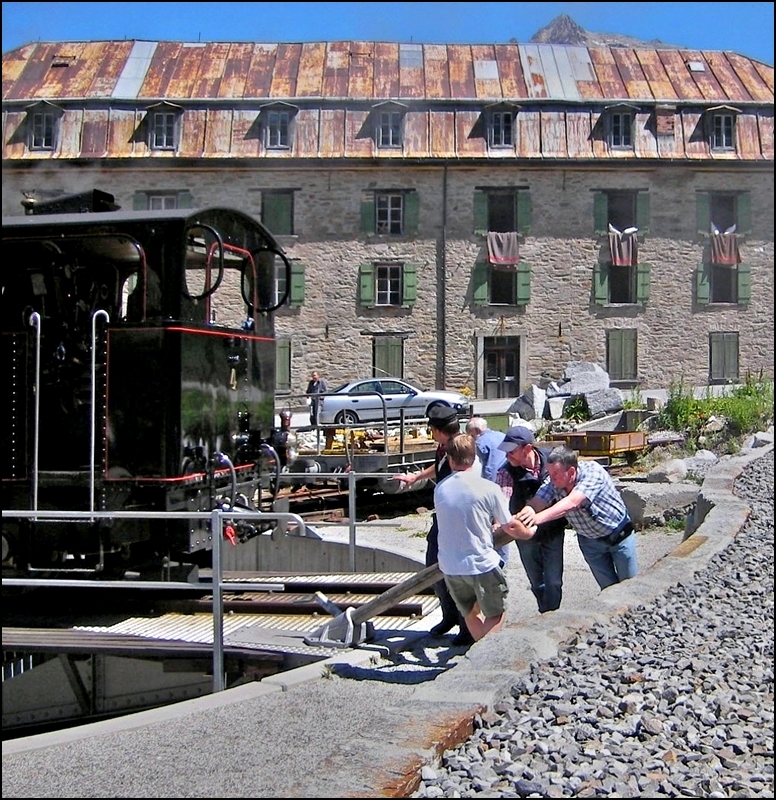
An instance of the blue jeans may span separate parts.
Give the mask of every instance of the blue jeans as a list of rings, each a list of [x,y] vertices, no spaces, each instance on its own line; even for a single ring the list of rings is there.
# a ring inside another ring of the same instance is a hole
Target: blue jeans
[[[520,558],[530,583],[531,589],[536,598],[540,613],[558,609],[561,603],[564,565],[563,554],[565,530],[560,530],[540,534],[529,540],[516,540]]]
[[[631,533],[629,536],[616,545],[611,545],[604,539],[595,539],[579,535],[577,537],[579,546],[583,556],[601,589],[638,575],[638,569],[635,533]]]

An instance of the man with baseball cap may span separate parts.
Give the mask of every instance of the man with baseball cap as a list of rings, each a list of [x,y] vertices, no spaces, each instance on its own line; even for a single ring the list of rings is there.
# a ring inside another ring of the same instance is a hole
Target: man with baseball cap
[[[564,560],[565,518],[561,517],[538,527],[534,536],[525,540],[516,539],[517,548],[540,613],[558,609],[561,604]],[[546,465],[549,450],[535,446],[534,432],[526,426],[515,426],[509,429],[498,448],[506,454],[506,463],[497,472],[496,481],[507,499],[511,514],[517,514],[536,493],[548,476]]]

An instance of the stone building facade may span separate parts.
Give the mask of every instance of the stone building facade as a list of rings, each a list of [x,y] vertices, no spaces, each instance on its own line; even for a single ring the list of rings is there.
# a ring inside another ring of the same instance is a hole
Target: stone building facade
[[[322,372],[332,386],[351,378],[388,373],[428,388],[466,389],[478,398],[514,397],[543,374],[559,375],[569,360],[591,360],[607,370],[615,386],[644,389],[742,381],[747,375],[773,377],[773,67],[734,54],[531,45],[462,46],[331,43],[276,45],[121,42],[31,45],[3,55],[3,214],[20,214],[25,195],[43,199],[97,188],[111,193],[123,208],[228,205],[260,218],[279,237],[292,263],[287,303],[276,313],[279,397],[301,393],[313,368]]]

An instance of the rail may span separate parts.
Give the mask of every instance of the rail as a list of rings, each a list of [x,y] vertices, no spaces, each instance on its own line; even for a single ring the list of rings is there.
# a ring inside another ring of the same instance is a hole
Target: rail
[[[79,512],[73,511],[3,510],[3,518],[93,521],[97,519],[176,519],[211,520],[212,551],[212,580],[199,583],[152,581],[100,581],[29,578],[2,578],[2,586],[35,587],[43,586],[67,588],[71,587],[108,589],[115,588],[182,590],[190,591],[194,588],[211,592],[213,599],[213,693],[225,690],[223,614],[223,592],[245,592],[245,584],[233,584],[223,581],[221,559],[225,525],[237,516],[232,512],[216,509],[209,512],[156,512],[100,511]],[[239,520],[254,519],[266,521],[274,519],[285,525],[286,531],[290,527],[295,527],[300,535],[306,535],[306,525],[302,518],[295,514],[282,512],[248,512],[240,511]],[[261,588],[265,590],[281,591],[285,586],[274,584]],[[212,536],[213,531],[221,531],[221,536]]]

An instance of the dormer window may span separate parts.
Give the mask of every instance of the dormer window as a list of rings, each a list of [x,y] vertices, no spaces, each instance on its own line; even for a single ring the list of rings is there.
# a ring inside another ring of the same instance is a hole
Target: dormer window
[[[635,115],[638,109],[633,106],[621,103],[605,108],[606,113],[604,119],[606,126],[606,136],[609,147],[613,149],[628,150],[633,150],[633,134]]]
[[[707,110],[711,121],[709,125],[710,133],[710,147],[712,151],[735,151],[735,128],[736,116],[738,109],[726,106],[721,106]]]
[[[263,107],[260,112],[262,135],[264,147],[268,150],[277,151],[286,151],[292,148],[294,136],[294,123],[298,108],[287,103],[276,102]]]
[[[390,103],[383,103],[373,108],[375,143],[379,149],[400,149],[403,145],[403,136],[404,120],[407,109],[403,105],[392,102]]]
[[[162,150],[173,151],[177,149],[180,130],[180,122],[183,109],[168,103],[163,103],[148,109],[148,125],[149,147],[153,150]]]
[[[52,151],[56,149],[59,127],[62,111],[49,103],[39,103],[29,109],[27,118],[28,128],[27,144],[30,151]]]
[[[517,107],[510,104],[501,103],[486,108],[484,116],[487,132],[487,146],[492,149],[507,148],[513,148],[515,144],[515,115]]]

